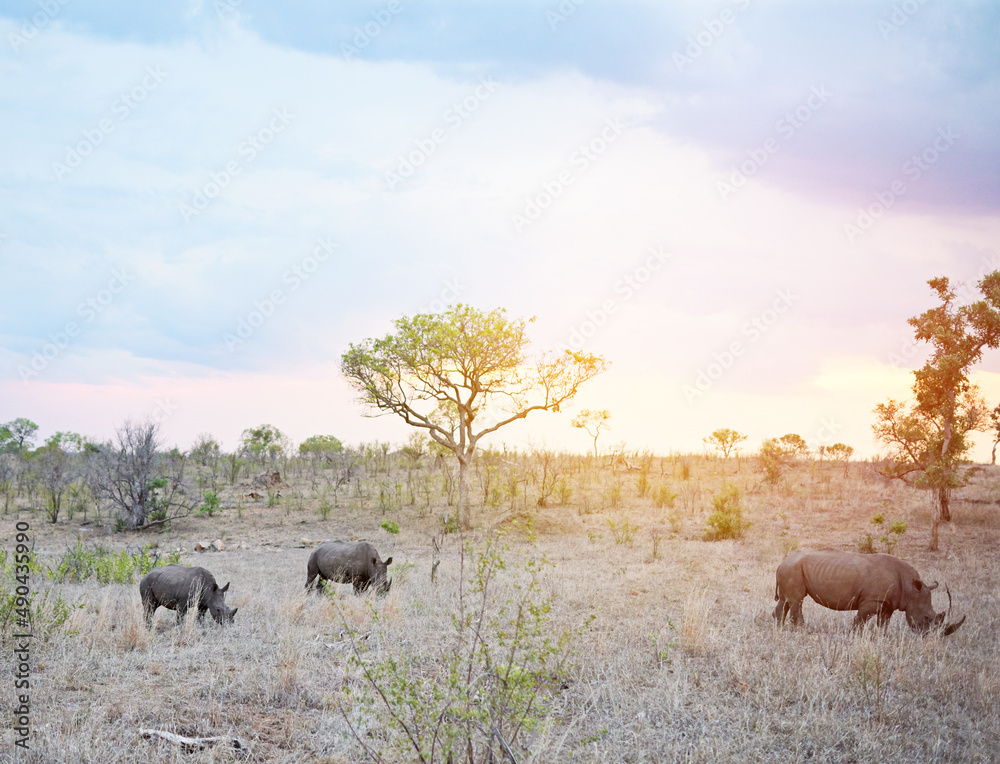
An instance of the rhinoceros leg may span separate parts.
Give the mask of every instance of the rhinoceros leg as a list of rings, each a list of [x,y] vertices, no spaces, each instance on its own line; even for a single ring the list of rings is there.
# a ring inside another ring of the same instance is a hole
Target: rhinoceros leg
[[[774,611],[773,616],[779,626],[783,625],[787,614],[789,610],[789,606],[784,597],[780,597],[777,605]]]
[[[307,581],[305,587],[308,592],[311,589],[317,592],[322,592],[323,577],[319,570],[319,566],[314,552],[310,557],[307,564]]]
[[[884,630],[888,627],[889,623],[894,612],[892,608],[884,604],[879,610],[877,616],[877,623],[880,628]]]
[[[865,601],[860,603],[853,623],[852,630],[861,630],[871,617],[877,614],[880,625],[882,621],[881,611],[883,607],[881,603],[870,601]]]

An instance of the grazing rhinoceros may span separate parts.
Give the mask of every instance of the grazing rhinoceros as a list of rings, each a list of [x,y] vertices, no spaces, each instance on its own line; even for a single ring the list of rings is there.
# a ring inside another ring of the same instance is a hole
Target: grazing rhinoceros
[[[391,580],[387,580],[387,567],[392,561],[392,557],[387,558],[383,563],[374,547],[368,542],[347,542],[338,540],[324,543],[313,552],[308,560],[306,589],[313,588],[319,592],[323,581],[330,580],[339,583],[352,583],[355,593],[359,593],[374,585],[378,594],[386,594],[391,586]]]
[[[143,578],[139,585],[147,626],[151,626],[155,611],[160,606],[177,611],[178,623],[182,620],[191,605],[198,607],[198,619],[202,620],[206,610],[210,610],[215,621],[221,624],[232,622],[239,608],[230,609],[225,601],[225,594],[229,588],[229,583],[220,588],[211,573],[203,568],[170,564],[153,570]]]
[[[775,598],[778,602],[773,615],[780,626],[790,611],[793,626],[802,624],[802,602],[807,593],[816,603],[834,610],[857,610],[853,629],[861,628],[874,614],[880,627],[886,628],[895,610],[902,610],[910,627],[921,634],[945,623],[946,612],[936,613],[932,605],[932,590],[938,586],[937,582],[926,584],[911,565],[894,556],[886,554],[866,554],[838,551],[820,551],[804,549],[790,552],[777,568]],[[965,620],[964,615],[961,620],[944,626],[943,635],[952,634]]]

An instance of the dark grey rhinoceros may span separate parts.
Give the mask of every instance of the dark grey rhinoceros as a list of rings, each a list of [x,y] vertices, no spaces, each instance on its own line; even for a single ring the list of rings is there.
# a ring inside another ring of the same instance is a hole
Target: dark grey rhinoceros
[[[362,541],[357,542],[331,541],[324,543],[313,552],[308,560],[306,589],[313,588],[317,591],[321,590],[322,582],[328,580],[340,583],[352,583],[356,593],[362,592],[374,585],[378,594],[386,594],[391,586],[391,580],[387,580],[387,567],[392,563],[392,556],[383,562],[375,549],[370,543]]]
[[[139,585],[147,626],[151,626],[155,611],[160,606],[177,611],[178,623],[182,620],[190,606],[197,606],[199,620],[203,619],[205,611],[210,610],[215,621],[221,624],[232,622],[239,608],[230,609],[225,601],[225,594],[229,588],[229,583],[220,588],[212,574],[204,568],[170,564],[154,569],[143,578]]]
[[[944,626],[943,635],[952,634],[966,619],[945,625],[946,612],[937,613],[932,606],[932,590],[938,586],[937,582],[930,584],[924,583],[913,566],[894,556],[886,554],[864,554],[841,551],[822,551],[802,549],[793,551],[781,562],[776,572],[775,598],[778,602],[773,615],[780,626],[789,612],[794,626],[802,623],[802,602],[806,595],[824,607],[840,611],[856,610],[853,629],[860,629],[874,614],[880,627],[886,628],[895,610],[903,611],[909,626],[916,632],[925,633],[932,627]]]

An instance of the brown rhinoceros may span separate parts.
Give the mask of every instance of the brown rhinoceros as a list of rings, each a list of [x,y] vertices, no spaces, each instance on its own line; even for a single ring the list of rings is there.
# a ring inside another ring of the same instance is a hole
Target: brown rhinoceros
[[[857,610],[853,628],[858,630],[875,614],[879,627],[886,628],[895,610],[902,610],[910,627],[921,634],[945,623],[946,612],[936,613],[932,605],[932,592],[939,584],[925,584],[914,567],[892,555],[800,549],[790,552],[777,568],[775,598],[778,603],[774,611],[774,617],[780,626],[790,611],[793,626],[802,624],[802,601],[807,594],[820,605],[835,610]],[[965,620],[964,615],[961,620],[944,626],[943,635],[952,634]]]
[[[141,580],[139,587],[147,624],[151,626],[156,609],[160,606],[176,611],[178,623],[182,620],[190,606],[196,606],[198,610],[198,621],[202,620],[206,610],[210,610],[217,623],[231,623],[239,608],[230,609],[225,601],[225,594],[229,588],[229,583],[220,588],[211,573],[203,568],[170,564],[154,569]]]
[[[313,552],[308,560],[306,589],[314,588],[318,592],[326,579],[339,583],[352,583],[356,594],[362,592],[374,585],[378,594],[386,594],[391,586],[391,580],[387,580],[387,567],[393,561],[391,556],[383,562],[374,547],[368,541],[348,542],[336,540],[324,543]]]

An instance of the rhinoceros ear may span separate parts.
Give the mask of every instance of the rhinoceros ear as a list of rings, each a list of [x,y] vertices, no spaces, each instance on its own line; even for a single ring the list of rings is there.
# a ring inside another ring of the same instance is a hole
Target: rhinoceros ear
[[[231,582],[227,582],[227,584],[219,590],[222,594],[228,591]]]
[[[385,560],[385,565],[387,566],[391,564],[393,559],[394,558],[390,557]]]
[[[921,590],[923,586],[923,582],[919,579],[913,579],[913,583],[914,587],[917,591],[921,591]]]

